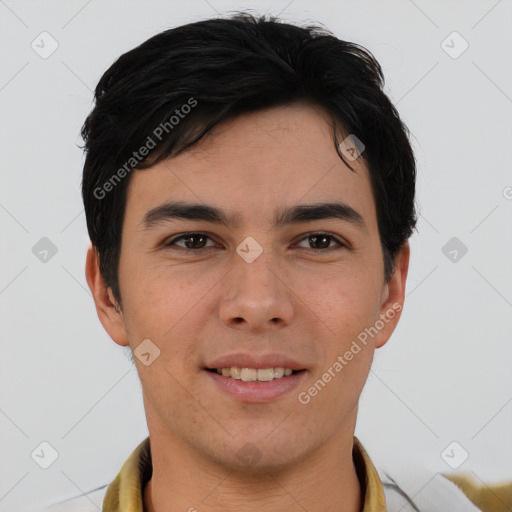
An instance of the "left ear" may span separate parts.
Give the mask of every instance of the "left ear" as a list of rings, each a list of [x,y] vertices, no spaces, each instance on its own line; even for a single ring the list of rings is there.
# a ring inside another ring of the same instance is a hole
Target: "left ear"
[[[375,338],[375,348],[380,348],[387,342],[396,327],[400,318],[403,307],[405,296],[405,287],[408,271],[410,252],[409,242],[405,242],[395,258],[394,263],[393,273],[390,279],[384,286],[382,295],[380,311],[380,322],[383,324]]]

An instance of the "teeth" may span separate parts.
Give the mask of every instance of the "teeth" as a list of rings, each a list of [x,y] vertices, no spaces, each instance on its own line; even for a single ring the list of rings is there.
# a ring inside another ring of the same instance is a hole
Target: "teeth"
[[[247,382],[255,381],[258,380],[258,370],[249,368],[242,368],[241,371],[241,380]]]
[[[276,367],[272,370],[274,370],[274,378],[279,378],[283,377],[285,372],[284,373],[284,368],[280,367]]]
[[[292,375],[293,370],[289,368],[277,367],[261,369],[247,368],[232,367],[230,368],[220,368],[216,369],[217,373],[225,377],[229,377],[246,382],[266,382],[286,376]]]
[[[270,381],[274,379],[274,372],[273,368],[268,368],[270,369],[258,369],[257,372],[257,380],[260,381]]]

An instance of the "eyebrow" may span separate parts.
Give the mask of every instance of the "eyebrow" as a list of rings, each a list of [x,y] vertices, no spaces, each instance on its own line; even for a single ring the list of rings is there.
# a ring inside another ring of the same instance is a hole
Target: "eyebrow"
[[[143,229],[150,229],[172,220],[196,220],[220,224],[227,226],[238,226],[240,219],[240,214],[228,216],[224,211],[214,206],[202,204],[193,204],[177,201],[179,202],[167,202],[148,211],[141,222]],[[334,202],[321,203],[297,205],[292,207],[279,208],[275,211],[273,228],[315,220],[336,219],[351,223],[366,231],[366,226],[362,216],[353,208],[343,203]]]

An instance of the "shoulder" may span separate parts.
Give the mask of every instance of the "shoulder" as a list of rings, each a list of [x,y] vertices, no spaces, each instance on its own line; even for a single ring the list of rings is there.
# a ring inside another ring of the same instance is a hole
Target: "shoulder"
[[[470,473],[443,473],[412,466],[392,472],[379,470],[384,490],[388,512],[407,512],[412,511],[427,512],[443,512],[447,510],[459,512],[508,512],[512,510],[512,482],[496,485],[489,485],[476,481]]]
[[[484,512],[508,512],[512,511],[512,481],[495,484],[490,485],[477,479],[473,473],[468,472],[464,473],[445,474],[444,476],[464,491],[464,494]]]
[[[387,474],[381,478],[384,490],[388,512],[446,512],[447,510],[461,512],[482,512],[480,508],[473,504],[459,487],[438,472],[433,474],[418,469],[402,474]]]

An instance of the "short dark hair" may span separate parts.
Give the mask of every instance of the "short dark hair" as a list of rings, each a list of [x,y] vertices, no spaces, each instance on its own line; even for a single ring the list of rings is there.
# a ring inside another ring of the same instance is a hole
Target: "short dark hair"
[[[384,256],[384,274],[387,281],[391,277],[396,254],[411,235],[417,221],[414,203],[416,167],[407,129],[394,106],[383,91],[384,76],[380,65],[368,50],[357,44],[341,40],[321,26],[295,26],[267,16],[256,17],[247,13],[238,13],[228,18],[210,19],[173,28],[156,35],[120,57],[102,76],[95,90],[95,105],[81,130],[86,156],[83,173],[82,192],[89,236],[99,255],[101,274],[120,304],[118,269],[127,190],[132,168],[143,169],[181,153],[192,146],[217,124],[240,114],[301,101],[320,106],[332,117],[333,125],[362,141],[365,147],[362,157],[368,166],[377,215],[379,234]],[[335,127],[333,137],[338,155],[350,166],[340,151]]]

